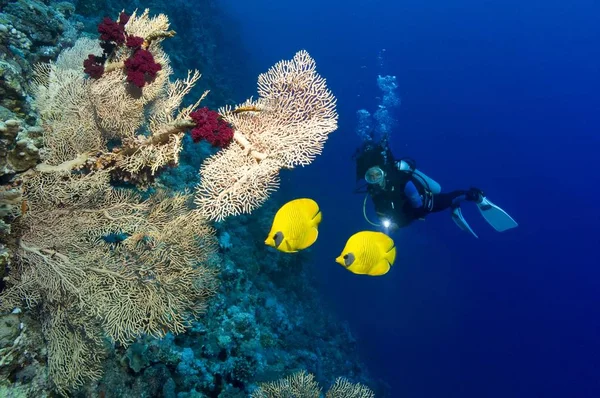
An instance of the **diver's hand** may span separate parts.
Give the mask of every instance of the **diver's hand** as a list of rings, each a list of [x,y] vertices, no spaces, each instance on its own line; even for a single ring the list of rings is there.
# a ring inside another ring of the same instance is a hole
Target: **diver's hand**
[[[398,160],[400,161],[396,161],[395,164],[396,168],[400,171],[410,172],[415,170],[414,164],[411,164],[411,163],[404,160]]]

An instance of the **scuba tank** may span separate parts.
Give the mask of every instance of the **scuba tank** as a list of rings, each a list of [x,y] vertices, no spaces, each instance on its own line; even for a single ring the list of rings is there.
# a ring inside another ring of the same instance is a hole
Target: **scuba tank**
[[[437,194],[441,192],[441,185],[414,167],[414,162],[408,163],[410,162],[402,159],[396,162],[396,166],[398,170],[407,172],[413,174],[416,178],[422,182],[424,187],[433,194]],[[405,188],[405,193],[410,199],[410,195],[406,191],[406,186]]]

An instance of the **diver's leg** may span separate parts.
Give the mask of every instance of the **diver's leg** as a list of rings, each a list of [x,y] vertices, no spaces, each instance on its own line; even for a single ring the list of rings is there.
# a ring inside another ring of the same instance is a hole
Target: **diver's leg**
[[[433,197],[433,203],[430,212],[437,212],[445,210],[453,206],[453,204],[458,203],[463,200],[467,200],[467,195],[470,191],[460,190],[450,192],[446,193],[434,194]]]
[[[474,188],[472,188],[467,191],[463,190],[458,190],[443,194],[433,195],[431,208],[430,212],[438,212],[450,208],[451,210],[452,217],[456,224],[462,229],[470,233],[477,238],[477,234],[473,231],[464,218],[460,208],[460,203],[463,201],[470,201],[480,203],[483,197],[481,190]]]
[[[480,189],[476,188],[471,188],[468,190],[458,190],[447,193],[435,194],[433,196],[433,203],[430,212],[439,212],[454,206],[455,207],[459,205],[463,201],[470,201],[480,203],[483,198],[483,193]]]

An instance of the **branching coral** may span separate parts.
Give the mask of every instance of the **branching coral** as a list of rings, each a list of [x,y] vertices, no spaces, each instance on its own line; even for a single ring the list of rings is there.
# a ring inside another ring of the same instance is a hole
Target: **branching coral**
[[[203,312],[207,299],[215,289],[215,271],[204,265],[216,246],[212,231],[202,220],[194,218],[189,209],[190,195],[156,195],[145,201],[131,192],[116,190],[108,185],[108,172],[97,172],[87,175],[75,175],[63,173],[38,173],[26,180],[25,192],[31,209],[12,224],[19,237],[17,251],[20,269],[11,275],[11,287],[1,296],[2,308],[11,309],[23,299],[45,319],[45,334],[49,342],[49,363],[54,382],[61,391],[98,375],[102,347],[100,337],[103,333],[116,341],[127,344],[140,334],[162,336],[168,331],[183,332],[189,325],[194,316]],[[118,243],[111,243],[112,237],[117,237]]]
[[[253,392],[250,398],[317,398],[321,397],[321,389],[315,380],[313,375],[304,371],[300,371],[292,375],[274,382],[262,383],[258,389]],[[335,383],[326,394],[326,398],[374,398],[374,393],[367,387],[359,383],[351,383],[343,378],[338,378]]]
[[[250,398],[286,398],[290,397],[305,398],[319,398],[321,394],[321,389],[318,384],[314,379],[314,375],[308,373],[304,371],[300,371],[285,378],[272,382],[262,383],[258,389],[253,392]]]
[[[329,90],[324,79],[316,73],[315,62],[306,51],[299,51],[291,61],[281,61],[267,72],[260,75],[258,81],[259,100],[249,100],[235,108],[226,107],[220,110],[222,117],[234,127],[233,142],[227,148],[207,160],[201,168],[202,179],[196,197],[196,202],[206,218],[220,220],[229,216],[249,212],[260,206],[278,185],[280,169],[308,165],[320,153],[329,134],[337,128],[337,114],[335,108],[335,98]]]
[[[343,378],[338,378],[333,385],[326,394],[326,398],[375,398],[375,393],[367,387],[359,383],[350,383],[347,379]]]

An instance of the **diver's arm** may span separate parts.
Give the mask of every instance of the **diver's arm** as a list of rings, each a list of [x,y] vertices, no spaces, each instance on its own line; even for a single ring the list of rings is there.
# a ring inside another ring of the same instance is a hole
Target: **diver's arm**
[[[416,164],[413,160],[404,158],[395,162],[396,168],[400,171],[405,173],[412,174],[419,182],[419,183],[425,187],[425,189],[435,194],[441,193],[441,188],[440,184],[416,168]]]

